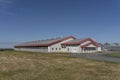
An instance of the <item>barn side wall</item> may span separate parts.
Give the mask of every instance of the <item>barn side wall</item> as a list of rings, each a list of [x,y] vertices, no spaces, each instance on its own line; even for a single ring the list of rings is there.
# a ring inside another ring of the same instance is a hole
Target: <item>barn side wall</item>
[[[49,46],[49,50],[47,51],[52,52],[68,52],[67,49],[68,48],[62,48],[61,44],[75,39],[71,38],[70,38],[68,39],[63,41],[59,43]]]
[[[14,50],[19,51],[24,51],[37,52],[48,52],[48,47],[44,48],[14,48]]]

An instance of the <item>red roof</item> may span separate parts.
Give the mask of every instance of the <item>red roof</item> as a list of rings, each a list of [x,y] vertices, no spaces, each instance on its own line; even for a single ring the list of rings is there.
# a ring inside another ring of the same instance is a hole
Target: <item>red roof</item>
[[[89,43],[82,46],[80,47],[83,48],[84,48],[90,45],[91,44],[92,44],[97,47],[98,47],[98,43],[92,42]]]
[[[74,40],[61,44],[64,45],[79,45],[84,42],[89,41],[90,41],[92,42],[85,45],[83,46],[88,46],[90,44],[94,44],[95,46],[99,46],[97,45],[98,43],[97,42],[90,38],[86,38],[86,39]]]
[[[24,47],[45,47],[50,46],[57,43],[61,42],[70,38],[77,39],[73,36],[70,36],[61,38],[52,39],[42,40],[29,42],[23,43],[15,46],[15,48]]]

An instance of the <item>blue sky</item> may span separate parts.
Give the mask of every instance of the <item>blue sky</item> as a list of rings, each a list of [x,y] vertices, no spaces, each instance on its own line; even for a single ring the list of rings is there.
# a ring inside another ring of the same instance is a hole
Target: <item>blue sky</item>
[[[53,37],[64,36],[72,35],[78,38],[80,38],[91,37],[100,42],[120,42],[120,0],[0,0],[0,42],[21,42],[49,38]]]

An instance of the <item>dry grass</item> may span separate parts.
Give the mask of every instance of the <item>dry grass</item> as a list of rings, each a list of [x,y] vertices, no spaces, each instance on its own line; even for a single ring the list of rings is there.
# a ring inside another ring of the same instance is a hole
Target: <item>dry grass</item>
[[[119,80],[120,78],[120,64],[114,63],[102,62],[98,61],[86,60],[88,59],[74,58],[71,57],[67,54],[47,54],[27,52],[23,52],[7,51],[2,51],[4,52],[0,52],[0,80]]]

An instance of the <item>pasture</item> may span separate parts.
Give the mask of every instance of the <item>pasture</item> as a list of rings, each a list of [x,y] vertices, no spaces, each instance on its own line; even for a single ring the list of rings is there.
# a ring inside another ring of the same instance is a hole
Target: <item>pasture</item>
[[[8,51],[0,51],[0,80],[119,80],[120,78],[120,64],[116,63],[105,62],[101,61],[95,61],[87,59],[79,58],[75,58],[68,55],[70,54],[64,53],[66,54],[60,53],[50,54],[42,53],[26,52]]]

